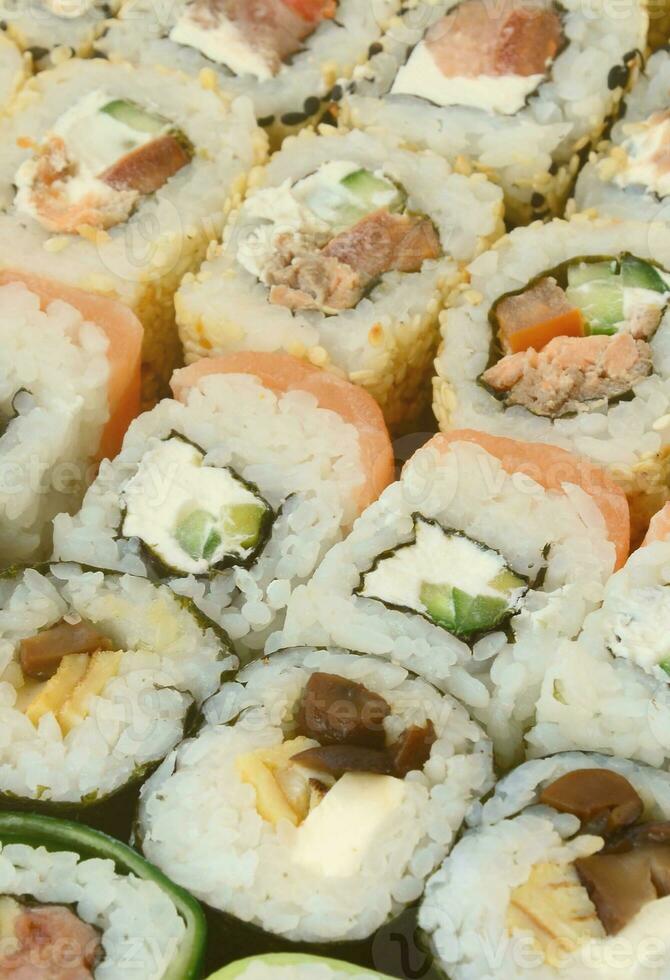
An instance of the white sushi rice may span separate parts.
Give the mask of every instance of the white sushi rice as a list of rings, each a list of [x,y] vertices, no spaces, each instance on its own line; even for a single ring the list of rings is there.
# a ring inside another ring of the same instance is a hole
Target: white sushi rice
[[[141,795],[138,832],[145,856],[207,904],[294,941],[329,941],[365,938],[422,893],[425,878],[447,852],[471,802],[489,788],[492,776],[489,742],[460,705],[401,668],[374,658],[340,652],[302,649],[267,658],[246,668],[205,706],[208,723],[196,739],[182,744],[145,785]],[[384,723],[388,738],[397,738],[406,727],[432,721],[438,736],[424,769],[407,774],[401,803],[390,813],[378,835],[362,853],[360,870],[352,876],[326,875],[296,862],[291,854],[301,830],[283,821],[275,828],[257,815],[254,790],[240,780],[234,762],[241,754],[283,742],[282,724],[288,723],[309,677],[315,670],[334,673],[362,684],[388,701],[392,711]]]
[[[277,123],[279,131],[289,129],[314,114],[314,110],[304,113],[306,99],[324,99],[338,79],[350,75],[356,65],[366,61],[370,45],[378,41],[399,7],[399,0],[376,0],[372,3],[362,3],[358,0],[339,0],[336,17],[321,23],[313,35],[307,38],[302,49],[271,79],[261,82],[251,74],[234,75],[225,67],[207,58],[197,50],[170,40],[169,35],[186,6],[186,0],[181,0],[162,8],[149,0],[127,0],[118,19],[111,23],[96,47],[113,60],[127,60],[134,64],[177,68],[191,75],[204,71],[214,75],[222,91],[230,95],[249,95],[253,101],[257,118],[268,126]]]
[[[241,264],[237,254],[263,222],[253,213],[254,193],[250,194],[240,210],[229,218],[221,245],[209,257],[195,277],[186,277],[176,296],[177,319],[187,361],[237,350],[284,350],[344,373],[350,380],[367,388],[382,405],[388,421],[394,424],[415,414],[419,400],[423,400],[436,346],[437,316],[448,288],[459,280],[463,266],[502,233],[502,203],[500,191],[481,176],[469,178],[453,173],[447,163],[432,153],[414,154],[358,131],[342,135],[304,135],[291,139],[253,179],[253,192],[291,185],[333,160],[349,161],[374,172],[380,171],[407,192],[407,210],[430,216],[439,235],[444,257],[425,261],[419,273],[386,272],[377,287],[354,307],[329,316],[319,311],[289,309],[269,302],[269,289]]]
[[[66,851],[49,851],[45,848],[16,843],[0,844],[0,893],[24,900],[28,897],[40,903],[73,906],[81,920],[100,930],[104,957],[91,973],[95,980],[161,980],[185,935],[185,924],[165,891],[152,881],[141,879],[132,874],[122,875],[116,871],[113,860],[98,858],[83,859],[77,853]]]
[[[122,451],[113,462],[105,461],[77,516],[60,515],[54,523],[54,549],[57,557],[146,576],[150,568],[145,557],[139,552],[136,538],[127,540],[117,534],[122,517],[120,491],[137,470],[140,461],[153,444],[177,431],[206,451],[205,463],[232,467],[236,474],[255,484],[277,514],[270,537],[257,561],[248,569],[237,565],[206,582],[192,577],[172,580],[175,591],[194,599],[206,614],[221,624],[235,641],[244,637],[245,644],[261,650],[268,630],[278,625],[294,587],[309,577],[328,546],[348,530],[359,512],[358,495],[365,490],[360,443],[356,430],[336,413],[320,408],[312,395],[299,391],[277,395],[250,375],[206,375],[190,393],[187,406],[167,399],[131,424]]]
[[[172,371],[182,356],[174,324],[173,293],[184,274],[201,262],[209,242],[220,234],[225,212],[240,199],[249,169],[264,158],[267,141],[255,124],[251,103],[246,98],[230,103],[193,80],[172,72],[112,64],[100,59],[85,61],[74,59],[53,70],[41,73],[23,87],[4,130],[4,149],[0,163],[0,268],[14,267],[122,300],[135,312],[144,326],[143,377],[146,398],[161,395]],[[24,140],[40,142],[62,114],[90,91],[104,90],[111,98],[139,102],[170,121],[188,137],[196,150],[193,159],[152,195],[145,196],[128,220],[102,233],[85,227],[81,234],[53,234],[30,216],[16,210],[14,182],[18,168],[33,152]]]
[[[431,24],[455,6],[454,0],[428,0],[410,4],[404,17],[395,22],[384,40],[384,50],[355,72],[353,93],[345,97],[344,120],[364,128],[391,132],[409,145],[432,148],[452,161],[463,156],[476,167],[497,176],[505,191],[511,219],[520,222],[536,214],[557,213],[577,166],[576,152],[598,136],[623,95],[620,83],[610,90],[608,83],[611,70],[622,65],[625,56],[645,49],[648,17],[644,4],[629,0],[614,10],[608,0],[594,0],[585,5],[579,0],[565,0],[559,7],[564,12],[563,29],[568,44],[553,61],[547,78],[514,117],[458,106],[443,108],[417,97],[388,94],[399,69]]]
[[[505,924],[511,891],[527,880],[534,865],[544,861],[566,864],[600,849],[602,838],[584,834],[572,839],[579,829],[579,820],[570,814],[560,814],[548,807],[536,805],[542,788],[570,770],[605,767],[619,773],[631,782],[645,804],[644,820],[670,818],[670,775],[625,760],[575,753],[525,763],[500,782],[493,796],[481,807],[474,807],[476,828],[464,836],[428,884],[419,919],[420,927],[428,933],[440,964],[453,980],[517,980],[527,977],[537,980],[586,980],[590,979],[661,980],[667,976],[670,952],[664,924],[667,920],[666,898],[649,904],[619,935],[590,940],[570,954],[566,952],[560,969],[547,964],[534,946],[530,934],[522,930],[510,937]]]
[[[30,569],[0,582],[0,791],[39,801],[78,802],[102,797],[120,788],[143,768],[162,759],[182,737],[186,714],[193,703],[199,704],[217,689],[223,672],[237,668],[238,661],[210,628],[203,627],[168,588],[128,576],[106,576],[101,572],[82,572],[76,565],[53,565],[49,574]],[[16,705],[17,649],[20,641],[74,613],[90,623],[124,653],[118,673],[108,681],[100,695],[89,697],[87,716],[64,736],[52,711],[43,715],[36,727]]]
[[[17,282],[0,287],[0,413],[10,422],[0,438],[0,563],[4,565],[48,556],[50,545],[50,522],[55,514],[77,508],[94,473],[93,463],[109,413],[107,394],[109,367],[107,358],[108,338],[98,325],[84,320],[78,310],[61,301],[54,301],[42,312],[39,297]]]
[[[667,111],[670,101],[670,52],[661,49],[652,55],[632,90],[626,97],[624,115],[613,126],[608,142],[601,146],[581,171],[574,192],[574,206],[578,210],[623,220],[636,219],[647,221],[668,221],[670,217],[670,203],[642,186],[619,187],[613,180],[616,170],[610,159],[630,133],[631,124],[642,122],[654,113]]]
[[[492,335],[489,313],[497,299],[509,292],[524,288],[532,279],[574,258],[592,256],[616,256],[624,250],[670,270],[670,232],[660,224],[647,225],[641,222],[591,221],[579,216],[570,221],[556,220],[546,225],[535,224],[513,232],[470,265],[470,283],[443,314],[441,324],[443,342],[436,365],[434,408],[442,429],[469,427],[526,441],[554,444],[587,457],[607,469],[629,496],[635,507],[635,497],[641,498],[641,510],[647,496],[662,501],[667,494],[667,448],[670,443],[670,311],[666,311],[650,343],[654,372],[635,386],[633,399],[608,406],[598,403],[590,410],[555,420],[535,415],[519,405],[508,408],[477,381],[488,365]]]
[[[4,35],[0,33],[0,115],[7,111],[19,87],[27,76],[29,63],[13,42]]]
[[[537,755],[578,748],[615,754],[639,760],[658,767],[667,767],[670,756],[670,678],[659,666],[652,666],[654,650],[666,642],[669,633],[662,617],[668,613],[663,594],[670,588],[670,543],[658,541],[633,553],[624,567],[611,578],[606,587],[602,607],[587,618],[578,642],[565,644],[557,649],[545,677],[537,708],[536,725],[526,736],[531,753]],[[616,635],[623,637],[619,647],[643,658],[650,655],[649,669],[627,656],[611,653]]]
[[[9,35],[22,49],[30,52],[37,66],[41,69],[51,67],[73,56],[86,57],[91,55],[96,37],[101,33],[106,19],[116,14],[120,5],[120,0],[4,0],[0,5],[0,17]]]
[[[495,743],[496,751],[509,762],[519,750],[522,732],[531,720],[550,654],[558,638],[577,634],[586,615],[601,601],[603,585],[614,568],[614,549],[607,535],[602,515],[592,499],[579,487],[564,483],[564,492],[547,491],[524,473],[508,474],[497,459],[472,443],[460,442],[442,456],[433,448],[420,450],[406,467],[401,480],[390,486],[356,523],[350,535],[328,553],[310,582],[293,593],[283,630],[269,639],[268,650],[295,644],[334,644],[387,658],[415,672],[473,706]],[[377,556],[412,539],[414,513],[437,520],[443,527],[457,529],[500,553],[511,568],[533,581],[544,564],[543,551],[550,544],[543,585],[528,592],[520,614],[511,619],[515,640],[511,643],[502,629],[484,636],[473,647],[416,613],[388,609],[381,602],[352,594]]]

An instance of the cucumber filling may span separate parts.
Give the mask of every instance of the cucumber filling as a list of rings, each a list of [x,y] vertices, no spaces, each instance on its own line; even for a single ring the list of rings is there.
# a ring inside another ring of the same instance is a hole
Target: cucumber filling
[[[137,537],[155,560],[175,575],[207,574],[216,569],[252,561],[264,543],[273,515],[269,504],[248,484],[227,467],[206,464],[204,451],[177,435],[173,435],[145,454],[136,473],[126,484],[121,494],[126,513],[120,529],[124,537]]]
[[[588,327],[589,334],[613,335],[620,332],[630,332],[635,337],[648,339],[657,327],[670,295],[670,279],[650,264],[630,255],[624,255],[620,262],[613,260],[576,263],[568,267],[566,296],[573,305],[582,311]]]
[[[414,541],[400,546],[391,553],[378,558],[370,570],[363,575],[361,586],[356,593],[363,597],[378,600],[390,607],[416,611],[437,625],[464,639],[498,628],[511,616],[519,611],[528,587],[527,581],[510,568],[499,553],[457,531],[447,529],[416,514],[414,521]]]

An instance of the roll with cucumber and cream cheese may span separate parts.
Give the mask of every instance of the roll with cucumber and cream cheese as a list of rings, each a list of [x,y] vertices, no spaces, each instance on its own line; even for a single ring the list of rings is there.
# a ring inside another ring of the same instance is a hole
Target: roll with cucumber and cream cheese
[[[442,319],[443,342],[437,365],[433,404],[442,430],[467,426],[493,434],[558,445],[588,457],[607,470],[627,493],[631,508],[635,543],[641,539],[651,514],[667,500],[670,428],[670,237],[665,226],[588,220],[583,217],[515,230],[499,247],[477,259],[470,268],[470,283],[453,298]]]

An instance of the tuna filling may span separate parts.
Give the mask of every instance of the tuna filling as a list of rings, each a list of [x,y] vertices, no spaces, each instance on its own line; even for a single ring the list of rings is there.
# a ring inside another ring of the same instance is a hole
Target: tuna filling
[[[2,938],[0,958],[0,980],[92,980],[96,965],[104,958],[100,933],[64,906],[52,905],[25,905],[8,896],[0,897],[0,934]]]
[[[625,254],[621,259],[575,261],[540,279],[521,292],[503,297],[493,308],[491,318],[502,357],[482,374],[481,381],[501,397],[507,406],[521,406],[537,415],[554,418],[596,407],[627,394],[653,371],[652,353],[649,341],[659,326],[670,295],[670,278],[651,264]]]
[[[258,226],[240,246],[237,258],[244,268],[269,287],[269,302],[295,310],[316,310],[328,314],[355,307],[384,274],[395,271],[403,273],[420,272],[425,261],[438,259],[442,253],[438,235],[431,219],[406,210],[406,193],[381,171],[372,172],[352,163],[339,161],[322,165],[319,170],[291,186],[287,185],[258,192],[247,203],[245,210],[249,217],[257,220]]]
[[[35,218],[46,230],[63,233],[78,233],[84,228],[107,229],[126,220],[134,210],[142,196],[158,191],[169,179],[190,162],[194,151],[186,136],[163,117],[128,100],[113,98],[103,91],[94,91],[84,96],[59,118],[40,144],[32,145],[33,155],[20,166],[15,178],[17,210]]]
[[[510,568],[499,553],[457,531],[447,529],[416,514],[414,521],[414,540],[398,547],[391,553],[379,556],[369,571],[364,574],[357,595],[380,601],[389,607],[418,612],[431,622],[462,638],[470,639],[499,627],[519,610],[528,587],[527,581]]]
[[[324,20],[332,19],[336,11],[336,0],[190,0],[170,34],[171,41],[194,48],[216,63],[224,66],[235,75],[251,75],[262,81],[267,81],[277,74],[287,59],[301,50],[303,43]]]
[[[560,16],[552,5],[539,2],[523,5],[506,0],[503,4],[493,7],[484,0],[465,0],[429,29],[425,37],[413,50],[407,62],[397,74],[391,93],[418,96],[440,106],[460,105],[505,115],[516,113],[546,77],[553,60],[564,43]]]
[[[125,536],[138,538],[151,557],[174,575],[205,575],[222,568],[253,561],[264,544],[273,518],[272,509],[254,486],[241,479],[228,467],[211,465],[205,461],[205,452],[176,434],[145,453],[135,474],[122,488],[121,499],[126,511],[120,532]]]

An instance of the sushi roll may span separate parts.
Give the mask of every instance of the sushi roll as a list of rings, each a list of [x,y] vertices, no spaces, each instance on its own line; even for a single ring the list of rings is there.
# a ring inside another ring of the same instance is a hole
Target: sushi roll
[[[459,280],[464,265],[503,232],[501,192],[481,175],[471,178],[453,173],[446,162],[432,153],[415,154],[359,131],[343,135],[306,135],[288,140],[257,178],[241,209],[229,218],[220,247],[209,255],[198,274],[186,277],[176,296],[177,319],[187,361],[236,350],[284,350],[334,370],[370,391],[382,407],[388,424],[395,426],[418,415],[425,401],[436,346],[438,314],[447,288]]]
[[[277,147],[286,136],[322,115],[339,78],[349,77],[357,64],[364,62],[377,47],[386,27],[401,6],[399,0],[375,0],[374,4],[357,0],[267,0],[251,3],[246,0],[181,0],[162,10],[148,0],[126,0],[117,20],[109,23],[104,37],[97,42],[97,49],[112,60],[127,60],[134,64],[178,68],[192,75],[203,75],[228,95],[249,95],[254,102],[256,116]]]
[[[301,644],[344,646],[391,660],[427,679],[469,704],[492,736],[500,763],[508,766],[522,749],[522,736],[531,723],[550,654],[561,637],[573,637],[602,597],[603,584],[628,554],[628,508],[622,491],[597,467],[558,448],[487,436],[469,429],[437,435],[411,458],[402,475],[357,521],[349,536],[330,550],[308,584],[294,591],[283,629],[270,639],[267,650]]]
[[[620,219],[639,219],[647,221],[670,221],[670,171],[662,151],[670,137],[670,52],[663,50],[652,55],[636,84],[626,98],[624,115],[612,128],[609,140],[581,171],[575,188],[574,203],[577,210]]]
[[[0,798],[5,808],[21,807],[81,815],[95,805],[98,812],[109,798],[145,777],[177,744],[191,724],[197,707],[217,690],[222,676],[238,666],[225,637],[188,603],[165,586],[156,586],[144,579],[83,569],[73,564],[53,565],[6,573],[0,580],[0,672]]]
[[[15,44],[4,35],[0,33],[0,117],[8,110],[20,86],[29,74],[28,70],[30,62],[29,57],[23,55]]]
[[[145,329],[143,360],[144,399],[149,403],[164,392],[172,370],[182,360],[174,319],[173,294],[184,273],[200,264],[209,241],[219,234],[224,212],[242,193],[248,170],[265,155],[265,138],[255,124],[250,102],[241,99],[230,105],[198,83],[175,73],[110,64],[100,59],[89,61],[72,60],[27,82],[3,130],[4,150],[0,164],[0,268],[17,267],[122,300],[137,314]]]
[[[106,19],[116,14],[120,6],[120,0],[12,0],[2,5],[2,24],[8,35],[24,51],[30,54],[36,69],[40,70],[52,67],[74,56],[89,57],[93,52],[95,40],[101,32]]]
[[[76,511],[94,474],[96,461],[119,450],[126,427],[139,410],[142,327],[133,313],[118,302],[37,277],[9,270],[0,272],[0,520],[0,567],[48,558],[51,546],[51,519],[62,511]]]
[[[651,514],[667,500],[670,471],[668,444],[670,440],[670,320],[670,235],[665,226],[588,220],[582,217],[516,230],[470,266],[470,283],[454,299],[442,318],[443,344],[438,358],[433,405],[442,429],[471,427],[493,434],[558,445],[590,458],[609,472],[625,491],[631,506],[635,543],[641,539]]]
[[[59,558],[169,580],[180,594],[190,597],[237,640],[261,650],[267,631],[278,625],[293,588],[309,577],[327,547],[342,536],[360,513],[394,477],[391,443],[377,404],[363,390],[284,354],[242,354],[199,362],[174,374],[175,400],[166,400],[132,424],[117,459],[104,463],[77,516],[60,515],[55,522],[55,553]]]
[[[390,980],[376,971],[363,970],[359,967],[338,960],[334,960],[302,954],[279,953],[253,957],[230,964],[210,976],[208,980],[348,980]]]
[[[412,146],[430,147],[464,168],[473,167],[497,178],[505,191],[508,221],[517,224],[560,212],[585,150],[598,138],[636,73],[646,41],[648,18],[646,4],[633,0],[614,11],[606,0],[595,0],[586,7],[578,0],[521,2],[508,0],[492,9],[484,0],[418,0],[382,40],[382,49],[354,73],[354,79],[338,111],[342,123],[391,133]]]
[[[620,759],[580,753],[570,753],[526,763],[500,781],[493,796],[474,815],[475,826],[462,838],[428,885],[419,916],[439,966],[451,980],[591,980],[663,980],[670,970],[668,907],[670,852],[670,774]]]
[[[371,966],[371,941],[377,930],[420,897],[426,879],[450,848],[469,807],[492,783],[490,744],[462,706],[402,668],[379,659],[338,650],[297,649],[272,656],[249,665],[204,706],[206,723],[195,739],[183,743],[143,787],[135,839],[145,856],[208,906],[213,940],[229,953],[247,943],[246,955],[295,949],[339,956]]]
[[[146,980],[199,980],[206,936],[206,922],[197,902],[126,845],[82,825],[47,817],[0,813],[0,915],[2,938],[0,945],[0,971],[5,977],[47,980],[126,980],[134,975]]]
[[[652,521],[643,547],[632,554],[623,568],[607,583],[601,608],[589,616],[577,642],[565,644],[557,649],[546,674],[537,708],[536,725],[527,736],[529,748],[534,755],[579,748],[625,756],[667,769],[670,759],[670,646],[668,628],[670,621],[670,504],[666,506]]]

